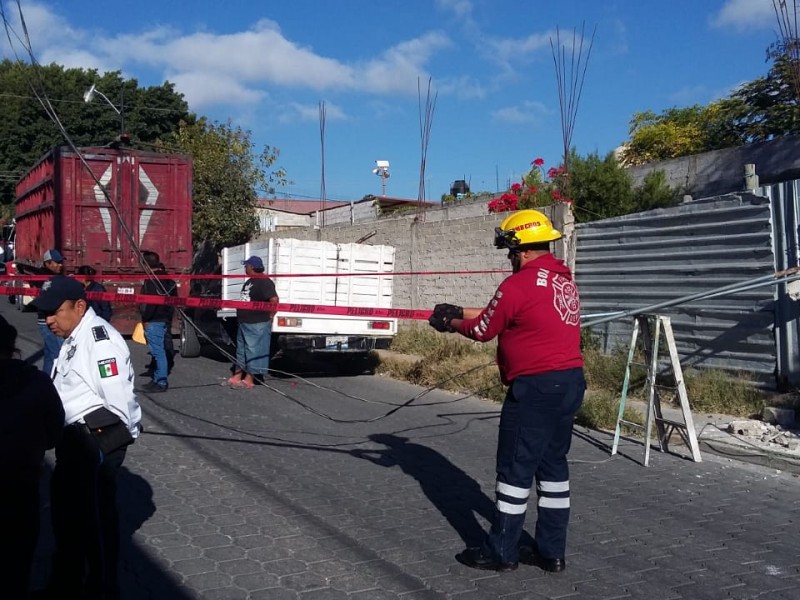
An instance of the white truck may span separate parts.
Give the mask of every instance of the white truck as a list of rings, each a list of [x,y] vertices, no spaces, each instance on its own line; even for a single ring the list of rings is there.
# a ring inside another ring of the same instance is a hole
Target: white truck
[[[281,304],[316,305],[323,310],[278,311],[273,320],[271,352],[306,352],[343,356],[363,356],[371,350],[388,347],[397,330],[397,318],[325,314],[324,307],[391,308],[395,249],[391,246],[270,238],[223,249],[220,264],[222,279],[213,290],[203,295],[220,297],[224,300],[239,300],[242,285],[246,279],[242,262],[253,254],[263,259],[266,275],[272,275]],[[218,310],[196,310],[188,316],[214,341],[229,345],[235,340],[236,312],[232,307]],[[181,322],[181,356],[199,356],[202,338],[192,327]]]

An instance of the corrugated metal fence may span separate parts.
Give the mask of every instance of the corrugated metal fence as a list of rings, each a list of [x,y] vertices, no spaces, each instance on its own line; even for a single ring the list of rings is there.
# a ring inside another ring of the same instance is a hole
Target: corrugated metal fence
[[[773,222],[782,228],[784,219],[773,219],[770,198],[748,193],[742,193],[687,202],[678,206],[577,225],[576,275],[585,315],[635,309],[770,274],[776,270],[776,247],[774,243]],[[794,380],[800,376],[797,368],[796,319],[794,302],[778,299],[781,292],[772,285],[727,296],[703,300],[664,309],[658,312],[671,316],[677,344],[684,366],[708,367],[755,373],[761,379],[771,381],[776,372],[781,379]],[[600,324],[593,330],[607,351],[627,347],[630,341],[632,318]],[[784,212],[795,215],[786,238],[793,240],[796,264],[797,212],[795,207]],[[787,336],[787,328],[792,328],[795,333]],[[780,335],[774,335],[777,323]]]

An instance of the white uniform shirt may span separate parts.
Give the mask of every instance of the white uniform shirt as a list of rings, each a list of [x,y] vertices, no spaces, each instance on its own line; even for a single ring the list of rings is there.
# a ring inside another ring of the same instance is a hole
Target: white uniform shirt
[[[134,371],[127,344],[120,334],[106,321],[97,315],[91,307],[86,312],[69,337],[65,338],[55,365],[54,384],[61,398],[65,413],[65,423],[70,424],[82,419],[84,415],[104,406],[122,419],[134,437],[138,437],[141,411],[134,392]]]

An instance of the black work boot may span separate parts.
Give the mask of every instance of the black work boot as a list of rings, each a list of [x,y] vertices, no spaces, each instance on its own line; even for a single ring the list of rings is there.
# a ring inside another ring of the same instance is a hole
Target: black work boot
[[[455,556],[457,561],[471,568],[486,570],[491,570],[501,572],[510,572],[518,568],[518,562],[501,562],[490,556],[485,555],[480,547],[472,547],[465,550]]]
[[[555,573],[564,571],[566,567],[565,559],[561,558],[545,558],[538,553],[538,549],[534,546],[520,546],[519,553],[519,560],[524,564],[538,567],[545,571]]]

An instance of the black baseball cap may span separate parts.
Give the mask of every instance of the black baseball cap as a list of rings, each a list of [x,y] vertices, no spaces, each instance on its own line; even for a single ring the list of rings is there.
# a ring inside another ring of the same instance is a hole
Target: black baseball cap
[[[85,288],[81,283],[73,278],[61,275],[57,275],[47,280],[43,285],[39,294],[31,303],[36,309],[46,313],[53,313],[67,300],[86,299]]]

